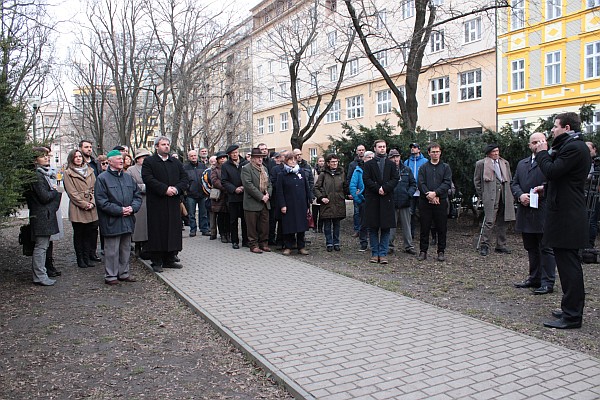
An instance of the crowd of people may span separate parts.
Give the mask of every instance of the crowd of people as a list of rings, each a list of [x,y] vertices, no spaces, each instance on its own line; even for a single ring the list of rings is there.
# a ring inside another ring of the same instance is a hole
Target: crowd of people
[[[388,255],[397,247],[420,261],[428,260],[430,245],[435,248],[435,261],[446,261],[448,198],[453,189],[451,167],[442,160],[442,147],[436,143],[429,143],[426,156],[417,142],[410,145],[410,156],[403,162],[399,149],[389,149],[385,140],[376,140],[371,152],[363,145],[356,147],[356,156],[346,171],[340,166],[340,157],[332,153],[317,159],[314,167],[304,160],[301,149],[285,150],[269,154],[267,144],[261,143],[242,158],[238,144],[233,144],[211,156],[206,148],[190,150],[184,163],[172,153],[167,136],[155,139],[154,154],[141,148],[132,156],[125,146],[118,146],[107,154],[93,159],[91,142],[85,139],[68,156],[63,178],[65,191],[69,198],[69,219],[73,227],[73,243],[78,267],[91,268],[100,258],[96,253],[99,229],[105,268],[105,283],[110,285],[136,281],[129,273],[129,260],[132,244],[136,255],[150,259],[153,270],[159,274],[165,268],[183,268],[177,255],[182,249],[182,217],[187,217],[190,238],[200,234],[230,245],[234,250],[246,246],[254,254],[269,252],[278,246],[284,255],[308,255],[306,231],[322,233],[327,252],[341,251],[340,222],[346,215],[346,200],[354,202],[353,226],[359,252],[370,250],[369,263],[388,264]],[[544,134],[534,133],[530,139],[531,156],[520,161],[513,177],[508,161],[501,158],[499,145],[491,143],[484,151],[484,157],[475,164],[473,182],[485,214],[478,246],[479,255],[488,257],[495,233],[495,253],[510,254],[506,237],[506,222],[516,220],[516,231],[522,234],[523,245],[529,256],[529,277],[514,285],[519,288],[533,288],[533,294],[552,294],[557,266],[563,289],[562,309],[546,326],[557,328],[575,328],[581,326],[584,297],[581,263],[576,252],[587,246],[592,234],[577,228],[587,221],[584,187],[590,173],[592,147],[581,141],[579,117],[571,112],[556,116],[552,153],[548,149]],[[27,194],[35,246],[33,258],[33,282],[42,285],[53,285],[60,272],[52,264],[52,241],[61,234],[59,205],[62,195],[49,164],[49,149],[39,146],[35,151],[36,181]],[[417,226],[419,230],[418,252],[414,242]],[[401,230],[402,242],[394,239]]]

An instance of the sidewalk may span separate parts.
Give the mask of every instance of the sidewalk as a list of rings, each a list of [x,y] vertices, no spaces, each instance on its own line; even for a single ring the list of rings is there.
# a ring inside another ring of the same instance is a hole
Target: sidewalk
[[[600,360],[447,310],[442,309],[302,263],[299,256],[286,257],[276,253],[252,254],[246,248],[235,250],[217,240],[209,241],[207,237],[184,238],[183,251],[179,254],[184,268],[180,270],[169,269],[158,275],[205,318],[246,353],[283,382],[287,389],[299,399],[600,399]]]

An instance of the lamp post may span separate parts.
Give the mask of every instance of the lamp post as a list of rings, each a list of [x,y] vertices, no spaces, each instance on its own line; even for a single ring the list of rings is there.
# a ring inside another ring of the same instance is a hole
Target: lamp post
[[[39,97],[30,97],[29,99],[29,103],[33,111],[33,119],[32,124],[33,132],[32,138],[34,144],[36,141],[36,126],[37,112],[39,109],[40,104],[41,100]]]

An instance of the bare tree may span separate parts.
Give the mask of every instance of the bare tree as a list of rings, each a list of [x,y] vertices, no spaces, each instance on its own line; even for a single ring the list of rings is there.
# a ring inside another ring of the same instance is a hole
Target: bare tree
[[[491,3],[482,1],[468,1],[456,4],[450,3],[444,7],[443,2],[432,0],[402,0],[398,9],[385,11],[391,16],[387,18],[394,21],[414,16],[412,29],[408,27],[400,32],[393,32],[381,18],[381,11],[372,2],[360,2],[349,0],[344,0],[352,25],[358,36],[366,56],[371,63],[379,72],[398,101],[403,127],[409,130],[413,130],[417,127],[418,115],[418,103],[416,95],[419,77],[425,69],[435,65],[435,62],[423,67],[424,54],[432,33],[444,25],[469,16],[491,12],[495,17],[495,10],[499,8],[508,7],[507,0],[502,0]],[[376,55],[381,52],[389,49],[396,50],[405,55],[403,64],[405,76],[405,95],[386,68]],[[449,60],[439,60],[445,63]]]

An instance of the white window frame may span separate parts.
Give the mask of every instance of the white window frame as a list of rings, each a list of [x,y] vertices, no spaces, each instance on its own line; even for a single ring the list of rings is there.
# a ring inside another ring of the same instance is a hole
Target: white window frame
[[[287,94],[287,84],[285,81],[284,83],[280,83],[280,95],[281,97],[285,97]]]
[[[387,50],[383,50],[376,53],[375,54],[375,58],[378,60],[382,67],[387,67],[388,63],[388,61]]]
[[[358,74],[359,72],[359,60],[360,59],[356,58],[349,61],[349,67],[348,72],[349,70],[349,76],[354,76]]]
[[[336,49],[335,48],[337,44],[337,31],[332,31],[328,33],[327,34],[327,40],[329,48],[334,49]]]
[[[332,106],[326,115],[326,123],[331,123],[340,121],[341,117],[341,102],[338,98],[338,100],[335,100]]]
[[[263,64],[257,66],[257,76],[260,77],[262,76],[262,65]]]
[[[264,133],[264,118],[258,118],[257,121],[257,131],[258,135],[263,135]]]
[[[545,85],[553,85],[560,84],[562,79],[562,54],[560,50],[556,50],[545,54]]]
[[[390,89],[379,91],[376,92],[377,102],[377,115],[382,115],[391,113],[392,109],[392,93]]]
[[[444,29],[439,29],[441,30],[434,31],[431,33],[430,42],[430,52],[433,53],[439,52],[445,49],[445,40]]]
[[[480,99],[482,98],[482,74],[481,69],[474,69],[476,70],[466,71],[459,74],[459,101],[466,101]]]
[[[586,43],[585,46],[585,79],[600,78],[600,41],[594,41],[596,42]]]
[[[464,22],[464,43],[466,44],[481,40],[482,31],[481,30],[481,17],[478,17]]]
[[[317,79],[318,75],[317,72],[313,72],[311,73],[310,74],[310,82],[311,86],[316,88],[318,83]]]
[[[517,91],[525,89],[525,59],[519,59],[511,61],[511,69],[512,91]]]
[[[401,4],[401,17],[402,19],[406,19],[411,17],[414,16],[415,12],[415,0],[403,0]]]
[[[287,131],[289,128],[289,113],[287,112],[285,112],[280,114],[280,131]]]
[[[331,82],[335,82],[337,81],[339,77],[338,74],[337,65],[334,65],[327,68],[330,81]]]
[[[511,30],[517,30],[525,27],[525,0],[511,0]]]
[[[311,162],[317,158],[317,148],[309,148],[309,159]]]
[[[376,28],[379,30],[384,29],[386,25],[387,19],[387,11],[388,10],[385,9],[378,11],[376,15]]]
[[[595,7],[600,6],[600,0],[587,0],[587,6],[588,8],[592,8]]]
[[[346,98],[346,119],[353,119],[360,118],[364,116],[364,95],[358,95]]]
[[[562,16],[562,0],[546,0],[546,20],[551,20],[559,18]]]
[[[525,119],[523,118],[519,119],[516,119],[512,120],[512,131],[515,133],[517,133],[523,130],[525,126]]]
[[[431,80],[429,85],[430,89],[430,106],[435,106],[442,105],[450,103],[450,97],[449,76],[445,76],[443,77],[435,78]]]
[[[267,133],[272,134],[270,133],[274,133],[274,116],[268,116],[267,119]]]
[[[274,88],[272,87],[270,88],[268,88],[268,100],[269,102],[273,102],[274,100]]]
[[[594,113],[591,123],[586,124],[585,128],[585,132],[588,134],[594,134],[599,131],[600,131],[600,110],[595,110]]]
[[[318,45],[316,39],[310,42],[308,50],[308,55],[311,56],[315,55],[317,53]]]
[[[312,113],[314,112],[315,108],[314,106],[309,106],[306,111],[307,113],[307,121],[309,120]],[[316,110],[316,113],[314,117],[314,120],[316,120],[320,114],[320,111],[318,107]]]
[[[258,39],[256,42],[256,47],[257,51],[263,50],[262,49],[262,39]]]

